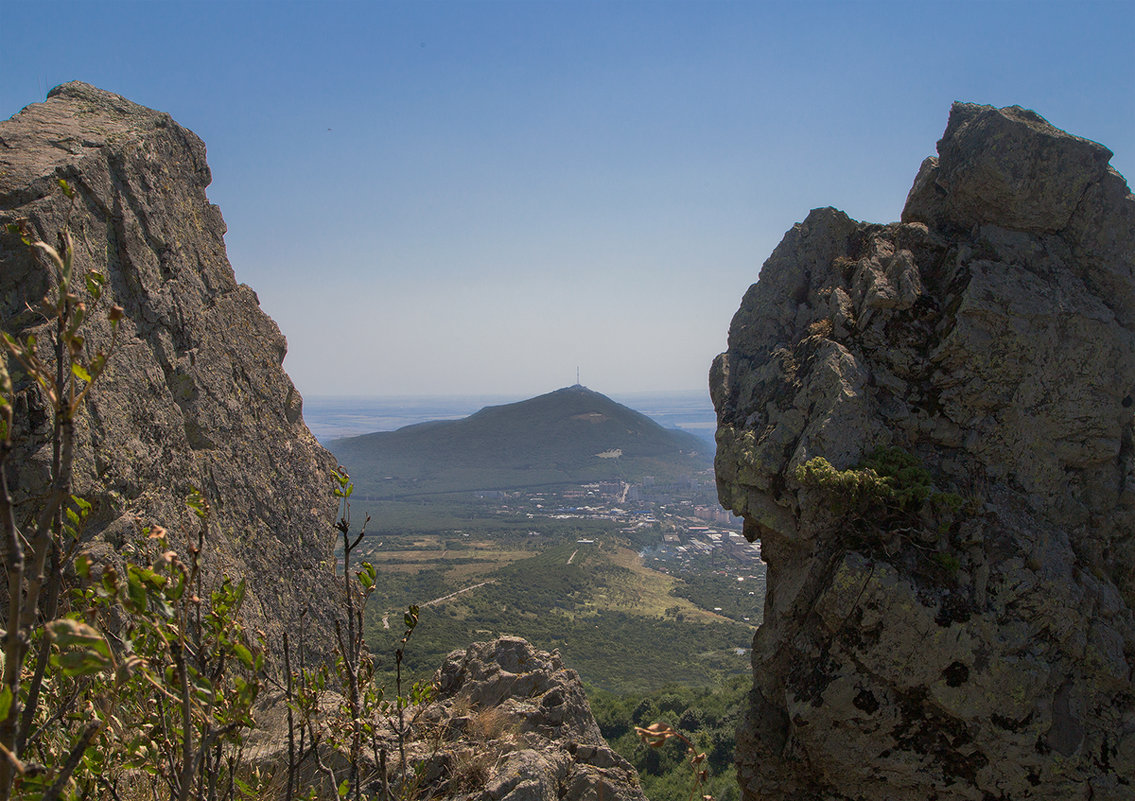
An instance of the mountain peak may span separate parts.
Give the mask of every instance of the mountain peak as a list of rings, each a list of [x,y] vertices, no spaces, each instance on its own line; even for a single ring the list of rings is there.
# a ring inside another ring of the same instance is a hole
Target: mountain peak
[[[712,459],[705,444],[689,433],[664,428],[652,419],[578,383],[518,402],[486,407],[458,421],[438,421],[331,442],[329,447],[352,472],[360,488],[366,483],[366,476],[381,475],[384,490],[450,491],[531,486],[535,484],[577,483],[620,478],[633,479],[640,475],[689,475],[709,468]]]

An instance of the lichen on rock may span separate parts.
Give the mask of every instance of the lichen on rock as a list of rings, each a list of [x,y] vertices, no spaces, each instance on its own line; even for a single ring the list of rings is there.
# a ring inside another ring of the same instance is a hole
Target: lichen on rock
[[[718,418],[717,475],[720,501],[746,519],[746,535],[761,540],[769,575],[764,622],[753,641],[754,693],[738,739],[738,768],[746,799],[1135,799],[1135,617],[1135,201],[1103,146],[1061,132],[1030,110],[955,104],[936,157],[922,163],[899,224],[859,224],[835,209],[817,209],[785,235],[746,294],[730,328],[728,350],[715,361],[709,380]],[[900,448],[926,469],[932,491],[951,501],[945,507],[863,517],[864,506],[840,505],[804,466],[823,458],[834,474],[857,470],[880,447]]]

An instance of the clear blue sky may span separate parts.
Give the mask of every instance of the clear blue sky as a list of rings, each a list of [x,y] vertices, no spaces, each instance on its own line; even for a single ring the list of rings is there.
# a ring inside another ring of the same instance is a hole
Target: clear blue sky
[[[227,2],[2,0],[0,15],[0,116],[9,116],[66,80],[81,79],[166,112],[206,140],[214,181],[209,193],[225,214],[230,260],[289,338],[288,370],[304,394],[535,394],[573,383],[578,365],[585,385],[611,393],[700,388],[743,293],[785,230],[816,206],[833,205],[862,220],[896,220],[920,161],[933,153],[953,100],[1031,107],[1059,126],[1115,150],[1113,167],[1135,176],[1135,2],[918,2],[477,2]]]

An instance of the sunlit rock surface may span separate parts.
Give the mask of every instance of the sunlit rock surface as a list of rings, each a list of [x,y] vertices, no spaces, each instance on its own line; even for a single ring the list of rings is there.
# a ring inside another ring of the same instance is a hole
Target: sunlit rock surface
[[[454,743],[445,755],[450,764],[446,797],[482,801],[508,800],[588,801],[593,798],[614,801],[645,801],[634,768],[607,745],[592,714],[579,676],[563,664],[558,653],[540,651],[521,638],[505,637],[451,653],[437,675],[440,704],[425,717],[432,725],[444,724]],[[464,783],[458,780],[466,770]]]
[[[385,759],[387,785],[396,788],[402,783],[401,748],[406,748],[406,784],[415,788],[416,797],[460,801],[646,801],[633,767],[607,745],[593,716],[579,674],[564,666],[557,652],[544,652],[517,637],[503,637],[451,653],[432,679],[438,692],[430,704],[405,710],[406,737],[399,743],[398,718],[394,710],[377,721],[375,738],[362,755],[362,773],[373,792],[383,785],[381,765]],[[287,761],[286,714],[280,703],[261,721],[262,729],[253,735],[249,751],[267,766]],[[314,766],[315,760],[308,760],[301,772],[301,787],[310,783],[330,796],[334,794]],[[333,736],[334,714],[319,720],[323,736]],[[338,766],[339,757],[326,748],[322,760]]]
[[[1135,799],[1135,621],[1135,446],[1135,199],[1100,144],[1067,135],[1029,110],[954,104],[937,156],[922,163],[899,224],[862,224],[831,208],[816,210],[786,234],[743,299],[709,380],[718,418],[717,478],[721,503],[746,518],[746,534],[760,540],[769,575],[764,623],[754,639],[754,689],[738,743],[739,775],[746,799],[974,799]],[[796,468],[817,456],[841,470],[855,466],[878,446],[900,446],[929,469],[935,488],[964,498],[967,512],[940,525],[929,518],[905,530],[892,526],[866,543],[826,494],[798,480]]]
[[[256,623],[275,633],[309,610],[311,623],[329,614],[333,514],[329,472],[336,464],[303,424],[300,396],[281,367],[287,344],[278,327],[259,307],[255,292],[236,280],[224,247],[225,223],[205,194],[211,178],[202,141],[164,114],[75,81],[54,89],[45,103],[33,104],[0,125],[0,225],[24,218],[38,237],[54,244],[57,230],[67,226],[75,236],[77,273],[93,268],[108,275],[105,303],[118,303],[126,311],[108,369],[91,395],[89,412],[79,423],[75,488],[95,504],[90,527],[93,552],[123,553],[140,537],[137,521],[164,524],[179,549],[196,540],[197,522],[186,510],[183,500],[192,488],[200,489],[213,511],[204,554],[209,571],[248,579],[250,594],[243,611]],[[48,289],[45,270],[35,263],[17,236],[0,232],[0,329],[19,336],[35,332],[46,343],[43,320],[35,310]],[[50,460],[50,418],[38,394],[25,387],[20,397],[23,444],[13,461],[16,497],[28,511],[44,485]],[[88,355],[110,346],[111,334],[105,315],[96,311],[85,330]],[[73,206],[57,186],[61,177],[76,191]]]

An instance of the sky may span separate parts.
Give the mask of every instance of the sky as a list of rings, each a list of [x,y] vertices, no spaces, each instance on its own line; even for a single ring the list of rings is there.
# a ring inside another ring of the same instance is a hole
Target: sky
[[[534,395],[576,382],[609,394],[702,389],[740,299],[785,231],[816,207],[834,205],[858,220],[896,221],[921,160],[933,154],[953,100],[1031,107],[1059,127],[1109,146],[1117,170],[1135,176],[1135,2],[1030,0],[717,2],[430,1],[138,0],[0,0],[0,116],[8,117],[64,81],[79,79],[167,112],[206,141],[213,177],[208,196],[225,214],[230,261],[289,339],[285,367],[304,395]]]

